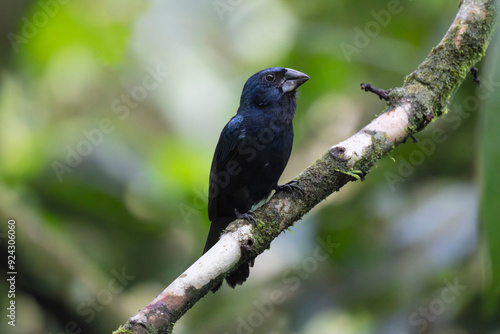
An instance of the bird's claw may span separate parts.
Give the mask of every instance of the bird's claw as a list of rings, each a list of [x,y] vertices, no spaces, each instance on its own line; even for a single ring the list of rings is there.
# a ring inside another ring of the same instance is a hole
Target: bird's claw
[[[291,193],[295,190],[299,192],[303,197],[305,194],[304,190],[300,187],[297,180],[293,180],[283,185],[276,185],[275,190],[277,191],[275,192],[281,191],[285,191]]]
[[[235,210],[236,218],[239,219],[243,219],[248,221],[254,224],[256,224],[255,214],[253,211],[249,210],[249,211],[245,213],[240,213],[236,208]]]

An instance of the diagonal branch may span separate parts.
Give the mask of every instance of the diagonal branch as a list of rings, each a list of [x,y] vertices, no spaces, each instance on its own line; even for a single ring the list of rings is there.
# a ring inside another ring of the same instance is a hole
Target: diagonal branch
[[[443,39],[430,53],[421,65],[407,77],[402,87],[393,89],[388,93],[387,110],[353,136],[334,146],[322,157],[295,179],[304,192],[303,196],[296,193],[278,192],[263,206],[255,212],[256,225],[243,220],[235,220],[221,237],[220,241],[173,282],[148,305],[140,311],[114,333],[171,333],[174,323],[233,269],[269,248],[272,241],[282,232],[292,225],[317,204],[349,182],[362,179],[381,157],[389,153],[412,134],[421,131],[436,117],[445,115],[452,94],[467,76],[471,67],[483,57],[495,27],[498,7],[495,0],[463,0],[456,17]]]

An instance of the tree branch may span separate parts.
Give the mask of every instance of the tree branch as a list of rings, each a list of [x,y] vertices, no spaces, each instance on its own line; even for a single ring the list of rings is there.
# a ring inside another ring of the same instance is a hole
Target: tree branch
[[[472,66],[483,57],[495,27],[498,7],[495,0],[462,0],[456,17],[443,39],[430,53],[421,65],[407,77],[402,87],[392,89],[388,95],[387,110],[353,136],[334,146],[319,159],[296,178],[297,184],[305,191],[303,195],[297,193],[278,192],[263,206],[255,212],[256,225],[244,220],[237,220],[229,225],[221,240],[173,282],[147,306],[114,333],[171,333],[174,323],[233,269],[239,264],[257,256],[270,247],[271,242],[282,232],[291,226],[317,204],[349,182],[362,179],[381,157],[389,153],[412,134],[421,131],[436,117],[445,115],[452,94],[467,76]]]

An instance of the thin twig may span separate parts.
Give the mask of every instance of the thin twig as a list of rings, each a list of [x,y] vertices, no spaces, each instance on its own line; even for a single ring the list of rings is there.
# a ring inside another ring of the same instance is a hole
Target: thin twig
[[[361,83],[361,89],[365,91],[366,92],[371,92],[377,95],[381,99],[383,99],[387,101],[389,100],[389,96],[388,95],[390,92],[390,90],[384,90],[375,88],[369,83]]]
[[[473,80],[477,85],[479,87],[481,83],[480,80],[479,76],[478,75],[478,69],[476,67],[472,67],[470,70],[472,77],[473,75]]]

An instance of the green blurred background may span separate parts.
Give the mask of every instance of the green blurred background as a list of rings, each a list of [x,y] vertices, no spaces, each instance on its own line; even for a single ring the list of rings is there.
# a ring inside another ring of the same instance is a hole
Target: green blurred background
[[[242,87],[248,76],[266,67],[285,66],[307,73],[312,79],[300,89],[296,117],[294,150],[281,182],[289,181],[333,145],[355,133],[385,107],[377,97],[359,90],[361,81],[382,88],[398,87],[441,39],[456,14],[458,1],[250,1],[222,0],[198,1],[64,0],[4,1],[0,14],[0,239],[3,256],[7,258],[7,220],[16,220],[16,328],[7,325],[7,263],[1,260],[1,333],[109,333],[144,306],[200,256],[209,227],[206,211],[208,176],[213,151],[222,128],[237,108]],[[492,43],[483,62],[478,65],[483,85],[478,89],[470,76],[457,91],[445,119],[438,119],[417,136],[420,142],[401,145],[361,182],[352,183],[320,204],[289,232],[282,234],[258,260],[247,283],[233,291],[226,286],[201,300],[176,324],[175,333],[294,333],[499,333],[500,222],[499,119],[500,90],[499,41]]]

